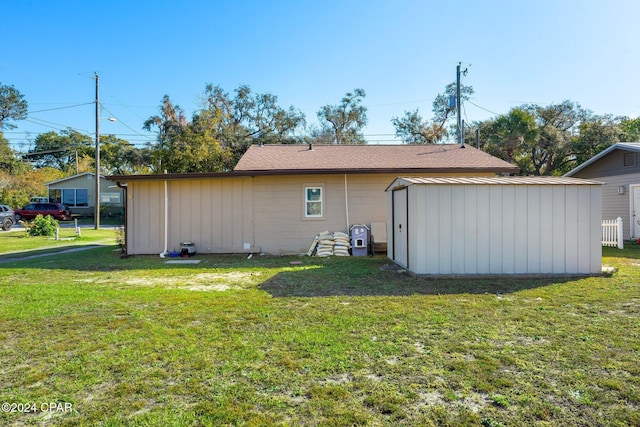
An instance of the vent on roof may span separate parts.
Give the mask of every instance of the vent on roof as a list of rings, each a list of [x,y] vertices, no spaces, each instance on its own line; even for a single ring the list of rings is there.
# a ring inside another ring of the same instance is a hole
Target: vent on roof
[[[623,154],[623,166],[626,167],[635,166],[636,164],[636,153],[630,152],[628,152]]]

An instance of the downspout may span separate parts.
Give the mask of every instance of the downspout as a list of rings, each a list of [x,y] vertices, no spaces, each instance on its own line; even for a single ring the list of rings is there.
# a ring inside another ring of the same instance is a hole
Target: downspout
[[[350,223],[349,216],[348,193],[347,175],[348,174],[344,174],[345,197],[346,220],[346,225],[347,235],[349,232]]]
[[[167,181],[165,178],[164,183],[164,247],[163,252],[158,255],[163,259],[168,253],[168,190]],[[165,173],[166,175],[166,170]]]
[[[115,184],[123,190],[123,194],[124,200],[123,199],[124,215],[124,255],[128,255],[128,241],[129,243],[128,234],[128,214],[127,210],[128,206],[127,200],[128,192],[128,185],[124,185],[119,181]]]

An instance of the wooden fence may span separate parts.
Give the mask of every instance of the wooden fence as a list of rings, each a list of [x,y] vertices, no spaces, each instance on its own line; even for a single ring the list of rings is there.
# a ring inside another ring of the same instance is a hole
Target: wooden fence
[[[602,246],[618,247],[619,249],[623,249],[623,226],[622,220],[619,216],[616,220],[602,220]]]

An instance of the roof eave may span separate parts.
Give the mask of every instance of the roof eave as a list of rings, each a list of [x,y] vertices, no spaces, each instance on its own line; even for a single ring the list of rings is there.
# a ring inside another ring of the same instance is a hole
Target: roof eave
[[[615,143],[607,148],[576,167],[562,176],[570,177],[581,170],[594,163],[611,152],[618,149],[627,149],[625,150],[640,152],[640,146],[631,145],[632,143]]]
[[[240,177],[302,175],[345,174],[394,174],[399,175],[431,173],[516,173],[520,170],[516,167],[502,167],[483,167],[475,168],[471,167],[449,168],[404,168],[330,169],[282,169],[260,170],[244,170],[229,172],[191,173],[182,173],[139,175],[117,175],[107,176],[106,179],[113,181],[124,182],[138,180],[165,180],[188,179],[223,178]]]

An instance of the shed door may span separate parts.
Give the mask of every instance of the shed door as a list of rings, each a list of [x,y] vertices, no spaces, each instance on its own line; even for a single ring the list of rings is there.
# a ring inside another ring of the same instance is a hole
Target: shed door
[[[408,260],[407,256],[408,252],[407,207],[408,202],[407,195],[407,187],[393,191],[393,204],[392,208],[393,216],[393,260],[398,264],[404,267],[408,267]]]
[[[630,237],[636,238],[640,237],[640,185],[634,185],[629,188],[633,188],[632,197],[631,203],[632,203],[631,231],[633,235]]]

